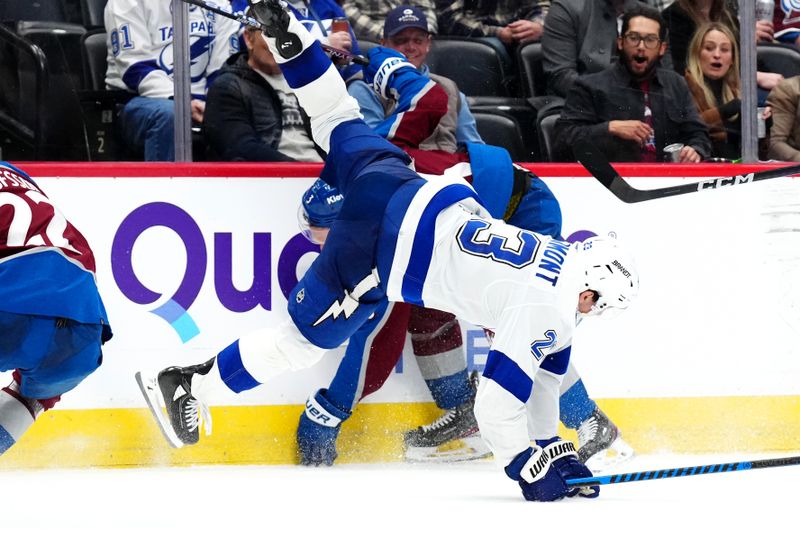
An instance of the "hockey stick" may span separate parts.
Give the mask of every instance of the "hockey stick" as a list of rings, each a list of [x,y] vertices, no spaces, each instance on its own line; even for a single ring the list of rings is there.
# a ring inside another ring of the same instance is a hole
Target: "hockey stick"
[[[584,168],[618,198],[625,203],[634,203],[728,186],[746,184],[763,180],[800,174],[800,164],[793,165],[762,171],[727,177],[723,177],[669,187],[641,190],[635,188],[619,175],[608,160],[590,141],[583,139],[573,149],[578,160]]]
[[[240,13],[235,13],[207,3],[203,0],[183,0],[183,1],[219,15],[236,21],[247,26],[251,26],[263,30],[263,25],[255,19]],[[322,48],[333,56],[351,61],[357,64],[364,65],[369,65],[369,60],[362,56],[354,54],[348,51],[323,44],[321,44]]]
[[[800,456],[790,457],[707,465],[626,473],[594,477],[570,479],[566,480],[567,485],[578,487],[625,483],[629,482],[672,478],[708,474],[750,470],[785,466],[800,465]]]

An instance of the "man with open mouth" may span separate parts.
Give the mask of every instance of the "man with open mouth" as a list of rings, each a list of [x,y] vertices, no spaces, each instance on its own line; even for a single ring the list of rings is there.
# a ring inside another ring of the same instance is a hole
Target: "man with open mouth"
[[[568,94],[564,109],[556,127],[556,143],[559,159],[572,160],[571,150],[579,140],[586,138],[597,142],[598,146],[611,161],[648,162],[663,161],[698,162],[709,156],[711,148],[706,127],[697,113],[684,80],[671,70],[663,69],[659,61],[667,51],[666,28],[659,13],[647,7],[637,7],[625,13],[617,43],[619,61],[603,71],[578,79]],[[672,156],[663,149],[676,143],[682,144],[683,148]]]

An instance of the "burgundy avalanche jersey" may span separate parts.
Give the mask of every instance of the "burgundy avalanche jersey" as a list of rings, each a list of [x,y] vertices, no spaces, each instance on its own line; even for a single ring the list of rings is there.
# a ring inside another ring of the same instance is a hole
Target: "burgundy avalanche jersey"
[[[84,236],[67,220],[29,176],[19,169],[5,162],[0,162],[0,311],[15,313],[66,318],[85,323],[107,325],[107,317],[95,283],[95,261],[94,256]]]

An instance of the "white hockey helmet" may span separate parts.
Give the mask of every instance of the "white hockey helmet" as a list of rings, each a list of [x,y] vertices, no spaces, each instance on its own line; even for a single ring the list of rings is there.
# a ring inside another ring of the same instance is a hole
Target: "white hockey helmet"
[[[577,247],[580,260],[583,267],[580,271],[580,291],[591,290],[597,292],[598,298],[587,315],[617,315],[629,307],[638,295],[639,285],[639,278],[633,258],[621,247],[615,238],[609,237],[595,236],[585,240]]]

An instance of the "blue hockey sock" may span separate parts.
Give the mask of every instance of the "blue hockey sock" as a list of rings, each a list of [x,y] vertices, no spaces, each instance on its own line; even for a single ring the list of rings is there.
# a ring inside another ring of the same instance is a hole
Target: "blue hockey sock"
[[[597,407],[596,403],[589,397],[585,387],[581,379],[578,379],[573,385],[560,396],[560,421],[567,427],[571,429],[576,429],[582,422],[588,418]]]
[[[216,361],[220,376],[225,385],[233,391],[237,393],[254,388],[260,383],[248,372],[243,363],[239,348],[239,340],[237,340],[218,353]]]
[[[437,406],[442,409],[453,409],[472,398],[474,391],[470,383],[467,368],[455,374],[425,381]]]

